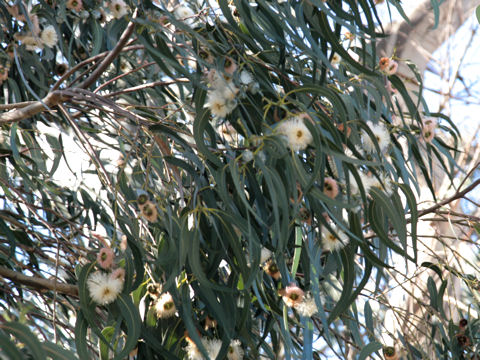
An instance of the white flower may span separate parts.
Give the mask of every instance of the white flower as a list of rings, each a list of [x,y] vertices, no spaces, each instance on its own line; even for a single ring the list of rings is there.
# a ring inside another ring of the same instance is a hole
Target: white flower
[[[322,231],[323,249],[329,251],[334,251],[339,250],[346,246],[349,240],[348,236],[342,231],[338,229],[336,225],[331,226],[333,232],[331,232],[326,228]]]
[[[221,340],[215,339],[209,339],[202,337],[201,340],[202,344],[205,348],[209,357],[208,360],[214,360],[217,356],[220,351],[222,344]],[[196,345],[193,340],[187,337],[188,344],[184,349],[187,353],[187,358],[190,360],[206,360]]]
[[[202,339],[202,343],[203,343],[206,349],[210,359],[212,360],[216,359],[218,354],[219,354],[222,344],[221,340],[215,339]]]
[[[51,48],[52,47],[56,45],[58,41],[58,37],[54,27],[50,25],[43,29],[41,33],[41,39],[44,45]]]
[[[376,177],[372,176],[373,175],[368,175],[360,171],[358,173],[359,176],[365,192],[368,193],[371,188],[374,187],[382,188],[381,184]],[[359,185],[356,181],[355,177],[350,173],[349,176],[349,181],[352,195],[359,195],[360,193],[360,189]]]
[[[122,0],[114,0],[110,2],[108,6],[112,14],[116,19],[120,19],[128,13],[128,11],[126,3]]]
[[[260,260],[260,264],[262,264],[266,262],[267,260],[271,258],[272,254],[272,252],[268,249],[264,247],[262,247],[261,252]]]
[[[180,6],[175,10],[174,14],[176,19],[181,20],[185,23],[189,25],[193,24],[194,20],[192,17],[195,15],[193,11],[189,8],[185,6]]]
[[[117,298],[121,291],[123,287],[123,280],[120,278],[116,278],[112,277],[105,273],[98,271],[90,274],[87,280],[87,286],[90,294],[92,298],[96,303],[100,305],[104,305],[108,304],[112,302]]]
[[[244,351],[241,347],[241,342],[238,340],[232,340],[229,347],[227,355],[228,360],[239,360],[243,359],[244,355]]]
[[[227,115],[234,109],[236,105],[236,101],[225,97],[225,92],[221,91],[209,91],[208,94],[207,102],[205,105],[210,108],[212,115],[223,118]]]
[[[335,53],[332,58],[331,63],[334,66],[338,65],[340,63],[341,59],[340,55],[337,53]]]
[[[171,295],[169,292],[165,292],[167,293],[164,293],[159,297],[155,303],[155,311],[158,318],[168,318],[174,316],[176,312],[176,309],[175,304]]]
[[[243,70],[240,74],[240,75],[239,79],[241,84],[245,85],[249,85],[254,82],[254,81],[253,77],[251,73],[245,70]]]
[[[199,350],[195,343],[190,339],[188,337],[187,342],[188,342],[187,346],[183,349],[185,350],[187,354],[187,358],[190,360],[204,360],[204,358],[202,354]]]
[[[362,182],[364,186],[366,192],[367,192],[372,188],[374,187],[379,189],[383,189],[382,185],[375,175],[367,174],[368,175],[362,174],[361,179],[362,177]]]
[[[367,124],[370,128],[382,153],[388,146],[390,142],[389,131],[383,123],[373,124],[370,120]],[[361,136],[362,142],[364,149],[368,152],[375,152],[375,144],[370,137],[367,132],[363,131]]]
[[[318,311],[314,298],[308,293],[303,299],[303,300],[294,307],[298,313],[302,316],[306,317],[310,317],[317,313]]]
[[[283,121],[277,126],[276,131],[280,134],[285,136],[287,140],[287,144],[290,149],[294,151],[306,149],[308,145],[312,142],[313,138],[309,130],[306,126],[303,119],[299,117],[295,117]]]
[[[229,82],[225,82],[224,86],[222,87],[218,87],[216,91],[223,92],[224,96],[227,100],[235,100],[237,95],[239,91],[239,90],[231,81]]]
[[[243,70],[240,74],[239,80],[241,84],[242,85],[247,88],[250,92],[254,94],[258,91],[259,87],[259,83],[255,81],[253,76],[249,71],[245,70]]]

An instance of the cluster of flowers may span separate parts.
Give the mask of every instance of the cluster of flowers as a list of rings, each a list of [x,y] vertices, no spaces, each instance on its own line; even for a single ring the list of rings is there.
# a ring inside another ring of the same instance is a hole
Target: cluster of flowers
[[[305,292],[297,286],[293,284],[291,284],[284,289],[280,289],[279,293],[286,305],[296,310],[299,315],[306,317],[310,317],[317,313],[318,309],[316,305],[315,301],[310,293],[305,294]],[[272,252],[266,248],[262,248],[261,253],[261,263],[265,272],[277,281],[282,276],[276,264],[272,258]]]
[[[158,212],[156,205],[151,201],[149,199],[147,195],[145,194],[141,194],[137,199],[137,203],[142,215],[143,216],[150,222],[154,222],[157,220]]]
[[[103,247],[97,255],[97,263],[104,271],[100,270],[90,274],[87,280],[87,285],[90,295],[94,302],[100,305],[106,305],[113,302],[121,292],[123,288],[125,276],[125,270],[122,268],[113,269],[115,255],[112,249],[108,247]]]
[[[279,295],[282,296],[282,299],[287,306],[293,308],[302,316],[306,317],[310,317],[317,313],[318,309],[314,299],[310,293],[306,293],[299,287],[292,283],[283,289],[279,290]]]
[[[107,3],[107,7],[114,18],[119,19],[128,14],[129,10],[128,5],[122,0],[112,0]],[[68,0],[66,3],[66,7],[72,11],[77,13],[80,17],[84,18],[88,18],[90,14],[88,10],[85,7],[82,0]],[[102,6],[92,12],[95,18],[102,21],[106,20],[106,14]],[[54,0],[50,0],[52,8],[56,5]]]
[[[234,60],[229,57],[226,57],[223,72],[220,72],[215,69],[210,70],[207,75],[210,88],[207,95],[207,101],[206,105],[210,110],[213,115],[217,118],[224,118],[234,110],[237,105],[237,95],[239,94],[240,88],[235,85],[233,79],[233,74],[237,71],[238,67]],[[248,71],[244,70],[240,72],[239,77],[240,87],[243,87],[248,90],[255,92],[258,86],[253,77]]]
[[[208,356],[208,359],[216,359],[219,353],[222,346],[221,340],[217,339],[209,339],[202,336],[201,341],[203,346],[207,352]],[[227,360],[240,360],[244,358],[244,351],[241,346],[241,342],[238,340],[232,340],[229,345],[227,356]],[[205,358],[200,351],[195,343],[190,337],[186,336],[187,345],[184,349],[187,354],[187,359],[192,360],[205,360]]]
[[[22,25],[23,30],[14,35],[14,39],[22,44],[29,51],[34,51],[41,50],[45,47],[52,48],[58,43],[58,34],[54,25],[48,23],[47,19],[41,18],[35,13],[31,12],[31,7],[27,4],[23,3],[24,9],[29,9],[27,15],[23,14],[20,10],[18,4],[7,6],[7,10],[14,19]],[[68,0],[65,4],[66,8],[71,10],[72,14],[76,14],[82,18],[87,18],[91,15],[100,21],[107,21],[107,15],[101,5],[96,9],[85,9],[82,0]],[[107,3],[107,7],[110,13],[113,18],[119,19],[128,14],[129,10],[128,5],[122,0],[113,0]],[[54,9],[57,5],[57,0],[48,0],[47,4]],[[7,47],[7,52],[11,53]]]
[[[25,48],[30,51],[42,50],[44,46],[51,48],[57,44],[58,40],[58,36],[56,31],[53,25],[46,25],[41,32],[39,27],[34,27],[33,31],[23,35],[18,33],[14,35],[14,38],[22,44],[25,45]],[[31,16],[36,18],[36,15],[31,15]],[[36,23],[38,25],[38,19]]]
[[[284,138],[288,147],[293,151],[305,150],[308,146],[313,140],[313,136],[305,124],[305,120],[312,121],[308,114],[303,113],[296,116],[287,119],[280,122],[276,128],[275,127],[275,132],[280,135]]]
[[[382,57],[379,62],[379,68],[381,72],[388,76],[396,73],[398,68],[398,63],[391,58],[386,57]]]

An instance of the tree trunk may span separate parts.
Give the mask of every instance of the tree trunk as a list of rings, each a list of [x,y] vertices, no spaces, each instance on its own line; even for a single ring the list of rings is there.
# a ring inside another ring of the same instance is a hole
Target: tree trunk
[[[386,330],[384,338],[388,345],[393,345],[398,332],[402,333],[406,340],[418,345],[428,354],[433,356],[435,352],[430,352],[428,339],[429,331],[428,319],[431,314],[427,314],[429,299],[427,287],[427,280],[430,275],[438,283],[438,277],[430,270],[423,271],[418,267],[425,261],[436,263],[441,259],[448,263],[455,251],[460,249],[461,242],[455,240],[456,234],[448,222],[441,222],[435,223],[420,221],[418,228],[418,234],[432,236],[423,238],[423,244],[418,244],[419,257],[417,266],[410,266],[405,270],[405,274],[399,274],[390,286],[396,288],[390,292],[390,304],[395,311],[388,311],[384,323]],[[473,14],[478,1],[468,0],[459,1],[447,0],[440,7],[440,12],[437,29],[433,29],[435,22],[434,12],[429,1],[423,1],[409,15],[410,23],[403,21],[392,23],[384,29],[389,36],[378,43],[378,55],[389,57],[393,55],[402,60],[409,60],[416,65],[420,74],[425,72],[434,52]],[[435,188],[442,198],[447,194],[450,187],[450,180],[445,177],[445,172],[439,165],[434,163],[432,176]],[[410,91],[414,90],[418,91],[418,85],[412,73],[403,61],[399,61],[399,76],[414,80],[410,84]],[[449,283],[445,296],[449,298],[458,299],[460,286],[458,278],[448,278]],[[433,200],[426,184],[421,189],[419,203],[429,206]],[[446,313],[454,322],[458,321],[457,302],[449,305]],[[459,205],[459,200],[449,206],[454,211]],[[446,247],[438,238],[443,236],[448,243]],[[398,259],[400,267],[402,259]]]

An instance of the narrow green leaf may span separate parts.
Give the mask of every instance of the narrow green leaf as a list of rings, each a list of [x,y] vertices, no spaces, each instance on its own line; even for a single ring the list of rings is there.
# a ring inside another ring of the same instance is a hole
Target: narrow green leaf
[[[44,342],[43,344],[42,342],[42,347],[46,354],[54,360],[74,360],[79,358],[71,351],[65,349],[58,345],[50,342]]]
[[[295,229],[295,247],[293,261],[292,269],[291,274],[292,272],[292,277],[295,278],[298,267],[299,266],[302,249],[302,245],[303,241],[302,236],[303,236],[302,232],[302,228],[300,226],[296,226]]]
[[[116,302],[119,306],[122,317],[125,321],[126,327],[126,339],[124,347],[121,352],[115,355],[114,360],[119,359],[120,360],[126,358],[131,351],[136,347],[141,331],[141,319],[137,309],[133,303],[130,296],[122,293],[119,296]]]
[[[77,311],[77,317],[75,325],[75,338],[76,350],[80,360],[91,360],[91,355],[88,350],[87,337],[88,323],[83,314],[82,311]]]
[[[108,360],[109,358],[109,346],[102,341],[100,340],[99,344],[100,352],[100,356],[101,360]],[[115,327],[111,326],[107,326],[102,330],[102,334],[110,343],[115,331]]]
[[[7,323],[0,324],[0,328],[11,335],[15,336],[18,341],[24,343],[30,352],[33,359],[40,360],[46,360],[46,354],[41,344],[36,337],[30,330],[27,326],[22,324],[18,322],[9,322]]]
[[[368,358],[373,353],[380,350],[383,346],[380,342],[376,341],[375,341],[368,344],[364,347],[362,349],[358,357],[358,360],[364,360]]]
[[[351,304],[351,295],[353,291],[353,286],[355,278],[354,256],[352,246],[348,246],[340,251],[343,267],[343,286],[341,295],[337,303],[333,309],[332,309],[328,318],[328,324],[332,323],[336,318],[346,311]]]
[[[22,355],[13,342],[11,341],[10,336],[4,335],[4,333],[0,331],[0,355],[3,355],[9,357],[7,358],[13,360],[22,359]]]

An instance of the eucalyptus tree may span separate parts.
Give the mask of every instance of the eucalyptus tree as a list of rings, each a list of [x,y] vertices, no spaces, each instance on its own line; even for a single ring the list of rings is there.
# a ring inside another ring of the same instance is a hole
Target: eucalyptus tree
[[[176,4],[158,1],[39,0],[0,3],[0,109],[1,140],[0,281],[0,353],[8,358],[77,358],[200,359],[318,358],[377,357],[393,358],[403,355],[412,359],[426,354],[413,338],[388,333],[398,341],[395,347],[385,347],[384,312],[389,309],[388,286],[390,275],[418,262],[416,228],[419,217],[437,210],[438,204],[418,212],[416,200],[422,180],[434,195],[431,179],[433,159],[438,159],[448,177],[454,170],[459,133],[447,116],[421,111],[421,97],[411,99],[404,79],[395,75],[399,63],[404,61],[421,88],[421,77],[413,64],[392,54],[379,57],[375,44],[385,36],[375,1],[211,1]],[[479,327],[470,321],[469,326],[453,323],[439,341],[432,336],[438,356],[463,356]],[[430,307],[437,317],[449,318],[441,310],[442,288],[433,288]],[[388,1],[391,10],[402,11],[400,2]],[[391,263],[393,253],[402,256],[402,263]]]

